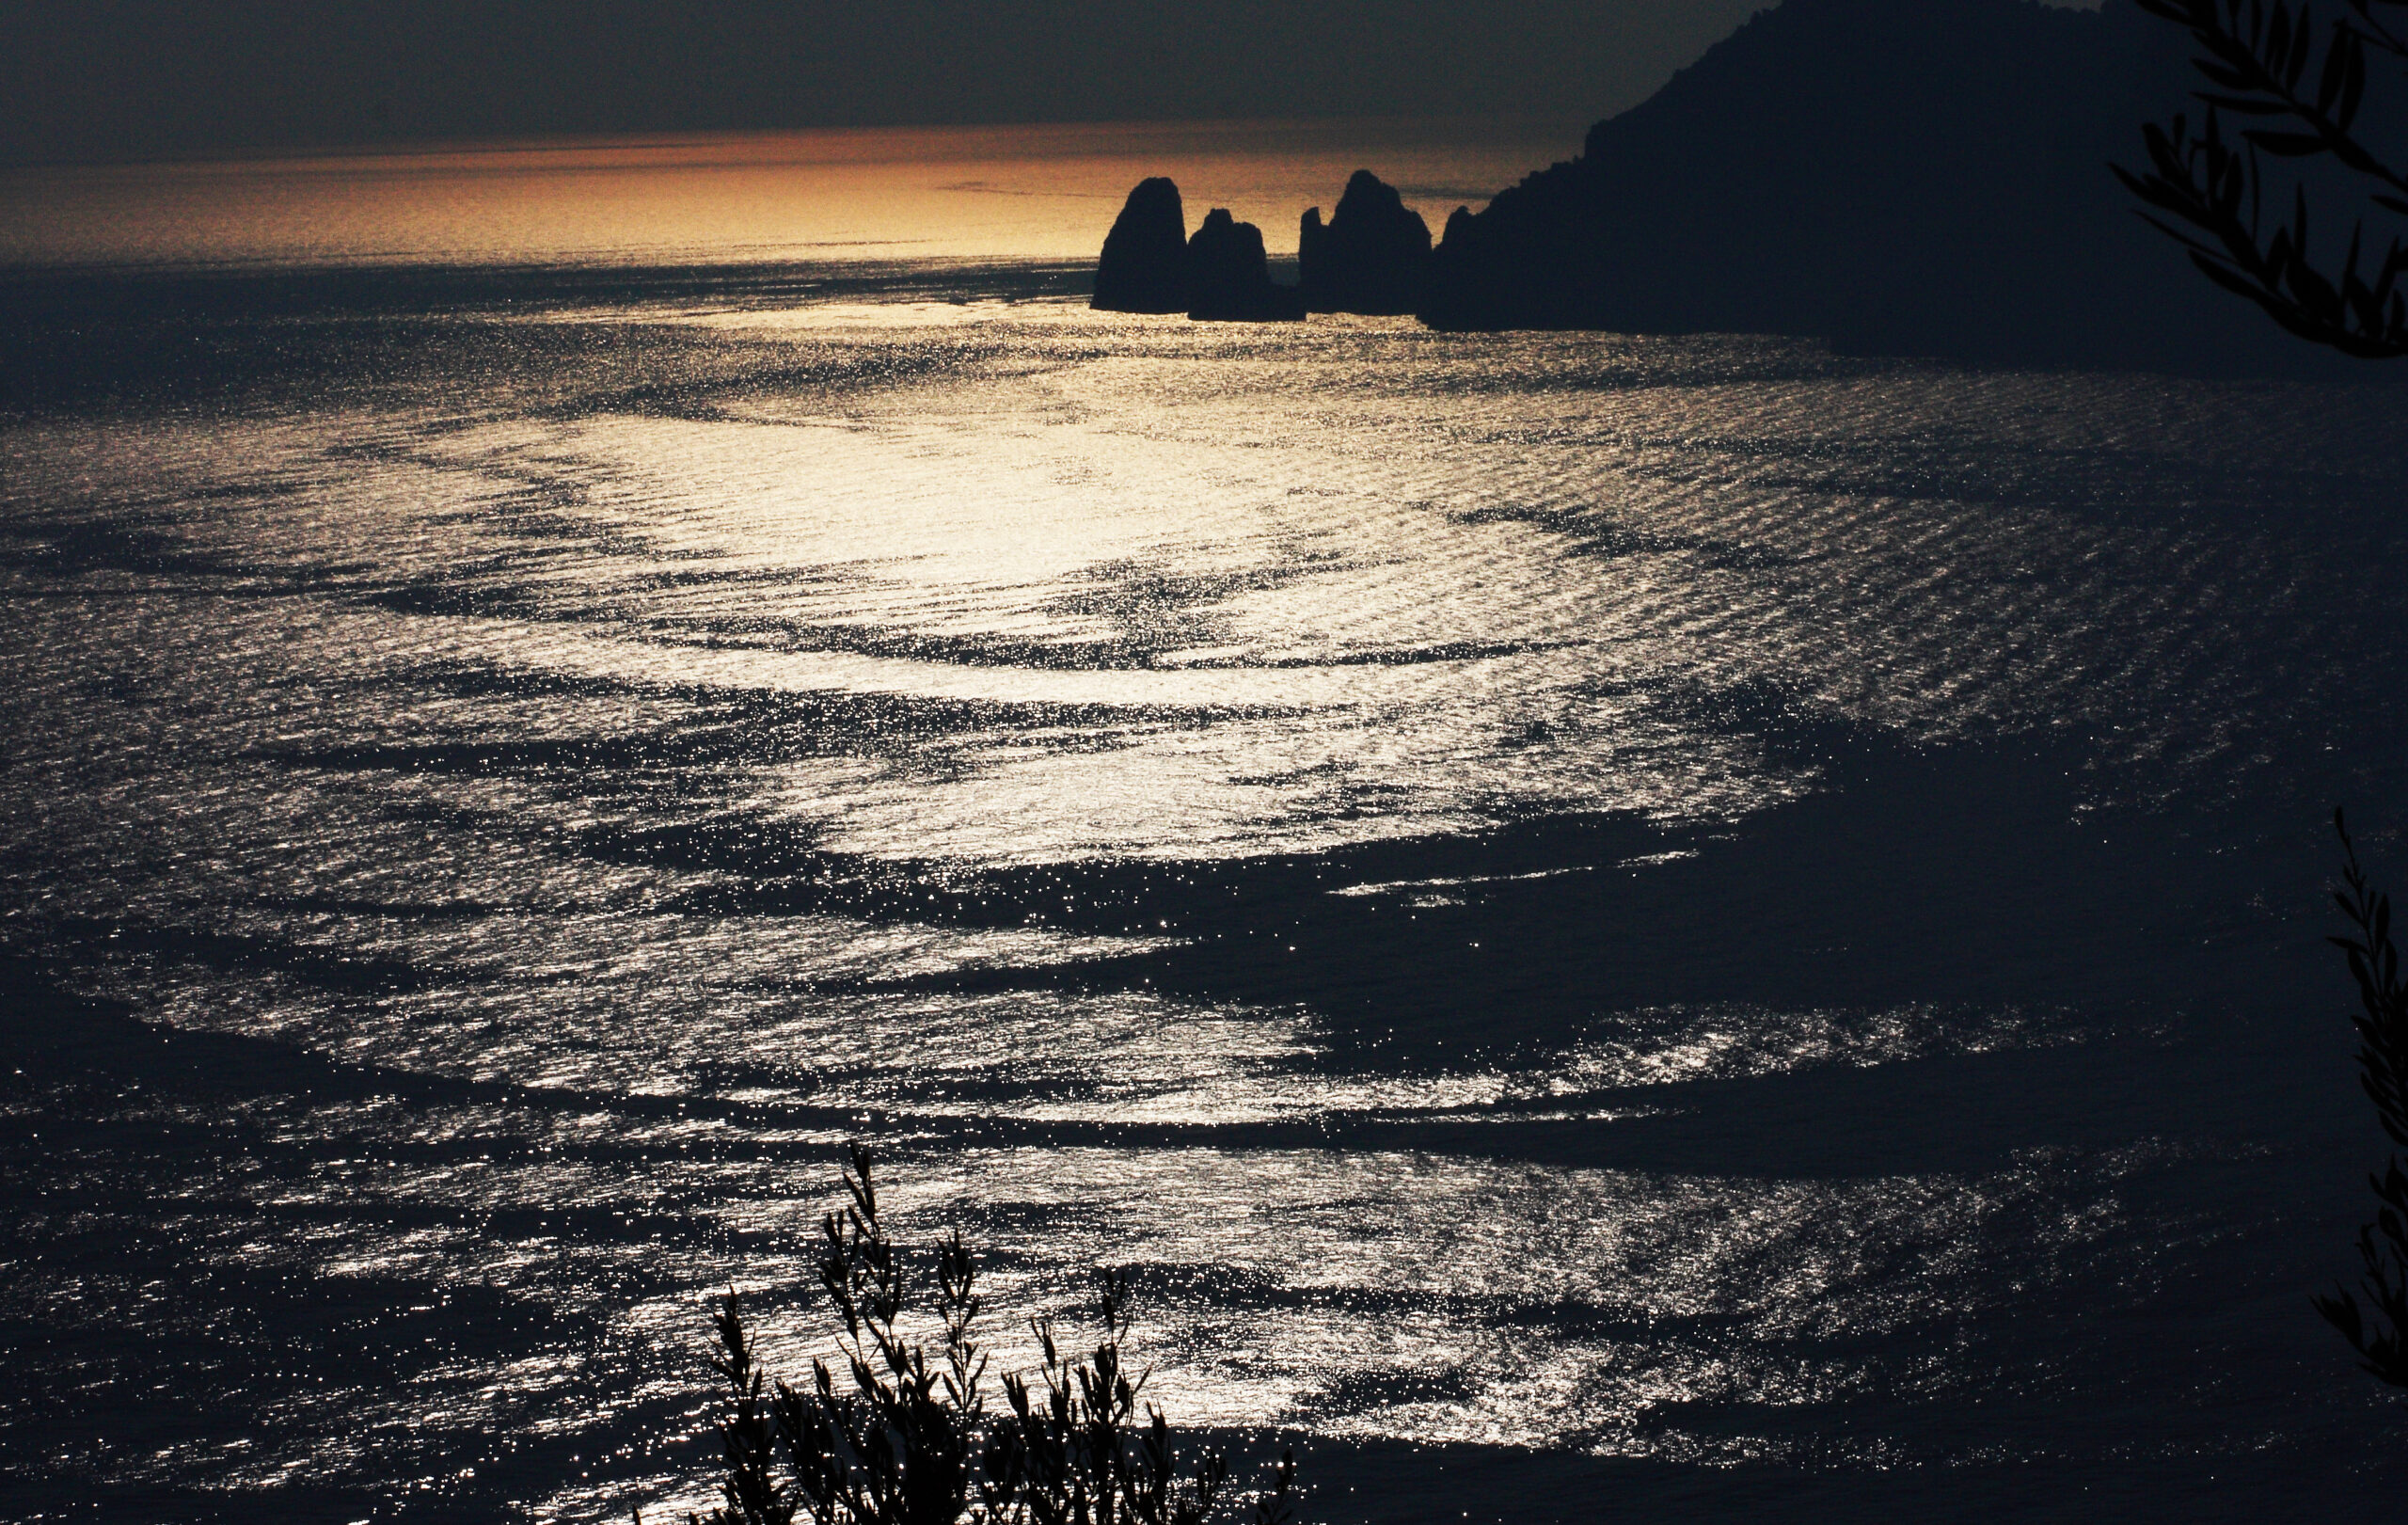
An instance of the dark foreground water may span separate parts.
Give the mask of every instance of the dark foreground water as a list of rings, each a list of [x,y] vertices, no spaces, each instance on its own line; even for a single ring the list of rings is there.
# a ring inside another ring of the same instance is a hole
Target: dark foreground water
[[[306,279],[40,275],[8,286],[0,444],[0,1516],[9,1519],[597,1520],[700,1501],[711,1450],[699,1340],[713,1289],[744,1287],[790,1369],[820,1338],[806,1241],[848,1136],[878,1141],[911,1236],[958,1223],[981,1245],[1007,1365],[1024,1315],[1073,1300],[1092,1262],[1137,1267],[1157,1395],[1180,1419],[1297,1439],[1323,1519],[2304,1519],[2381,1517],[2408,1482],[2400,1413],[2311,1314],[2307,1295],[2345,1273],[2379,1139],[2350,1072],[2346,977],[2326,948],[2330,805],[2346,800],[2400,875],[2408,399],[2400,389],[1956,371],[1748,340],[1438,335],[1375,322],[1211,327],[1087,314],[1067,272],[938,267],[651,273],[360,272]]]

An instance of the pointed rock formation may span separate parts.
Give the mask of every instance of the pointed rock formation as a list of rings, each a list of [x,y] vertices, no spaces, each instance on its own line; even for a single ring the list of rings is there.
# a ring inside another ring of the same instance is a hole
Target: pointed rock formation
[[[1303,300],[1294,288],[1275,285],[1269,278],[1265,246],[1259,229],[1253,224],[1237,222],[1227,209],[1212,209],[1188,244],[1189,317],[1198,320],[1239,321],[1295,321],[1306,314]]]
[[[1397,315],[1415,311],[1423,294],[1431,259],[1432,236],[1422,217],[1403,205],[1400,193],[1366,169],[1353,174],[1326,227],[1317,207],[1305,213],[1299,235],[1300,291],[1308,310]]]
[[[1180,313],[1189,309],[1188,247],[1181,197],[1173,180],[1153,176],[1133,187],[1104,242],[1096,272],[1092,308],[1103,310],[1146,313]]]

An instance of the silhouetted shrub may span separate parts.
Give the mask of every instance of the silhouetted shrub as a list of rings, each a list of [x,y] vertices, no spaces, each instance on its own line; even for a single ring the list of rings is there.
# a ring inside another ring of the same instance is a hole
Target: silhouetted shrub
[[[943,1332],[938,1355],[901,1334],[911,1278],[880,1218],[871,1153],[854,1144],[844,1178],[849,1201],[823,1217],[819,1278],[841,1326],[837,1361],[814,1360],[810,1383],[798,1390],[761,1368],[733,1291],[718,1310],[712,1366],[726,1386],[719,1426],[725,1473],[710,1525],[1199,1525],[1235,1512],[1226,1456],[1206,1450],[1182,1472],[1166,1416],[1149,1403],[1139,1408],[1147,1374],[1131,1374],[1123,1348],[1131,1325],[1131,1284],[1124,1270],[1105,1269],[1096,1276],[1098,1342],[1088,1356],[1073,1356],[1053,1319],[1032,1320],[1042,1360],[1034,1373],[1002,1377],[1003,1411],[986,1408],[987,1355],[974,1331],[983,1305],[975,1290],[975,1260],[957,1229],[935,1249],[934,1309]],[[1293,1453],[1285,1453],[1249,1511],[1256,1525],[1290,1525],[1295,1515]]]
[[[2334,820],[2346,852],[2345,885],[2335,897],[2357,934],[2330,940],[2344,950],[2361,996],[2361,1011],[2353,1019],[2360,1040],[2361,1082],[2394,1146],[2408,1148],[2408,987],[2401,984],[2398,951],[2391,937],[2389,896],[2371,890],[2337,809]],[[2376,1222],[2362,1228],[2358,1242],[2364,1268],[2360,1288],[2368,1301],[2365,1310],[2348,1288],[2315,1299],[2317,1308],[2348,1340],[2368,1371],[2392,1386],[2408,1387],[2408,1175],[2395,1152],[2383,1175],[2368,1178],[2380,1204]]]
[[[2194,263],[2215,283],[2254,301],[2282,326],[2307,341],[2362,359],[2408,357],[2408,249],[2395,233],[2381,257],[2361,266],[2368,244],[2364,209],[2408,216],[2408,162],[2379,152],[2360,118],[2369,89],[2368,55],[2389,66],[2389,87],[2408,95],[2408,38],[2384,19],[2408,13],[2408,0],[2340,0],[2340,14],[2320,29],[2307,7],[2266,0],[2136,0],[2143,10],[2186,28],[2197,48],[2204,122],[2194,135],[2185,115],[2143,129],[2151,167],[2146,173],[2115,172],[2157,214],[2148,220],[2189,248]],[[2408,988],[2401,987],[2387,896],[2371,890],[2337,808],[2333,821],[2345,851],[2344,886],[2335,896],[2356,935],[2336,937],[2358,986],[2361,1082],[2393,1144],[2408,1149]],[[2380,1207],[2358,1237],[2365,1304],[2348,1287],[2312,1300],[2381,1381],[2408,1388],[2408,1176],[2395,1152],[2382,1175],[2368,1177]],[[2355,206],[2346,255],[2321,269],[2309,254],[2309,189],[2293,182],[2290,214],[2267,216],[2268,159],[2325,161],[2339,167]],[[2226,137],[2219,110],[2257,123]],[[2396,136],[2399,102],[2386,116]]]

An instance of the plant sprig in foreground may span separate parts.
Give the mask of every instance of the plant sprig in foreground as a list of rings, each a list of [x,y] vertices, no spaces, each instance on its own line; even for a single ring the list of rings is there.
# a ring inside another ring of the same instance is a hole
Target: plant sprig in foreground
[[[2334,822],[2345,850],[2344,886],[2334,895],[2355,934],[2330,939],[2345,952],[2362,1004],[2353,1022],[2360,1040],[2360,1079],[2386,1135],[2397,1148],[2408,1148],[2408,987],[2401,982],[2399,953],[2391,935],[2391,908],[2388,895],[2372,890],[2338,812]],[[2346,1287],[2315,1298],[2315,1306],[2357,1352],[2366,1370],[2391,1386],[2408,1387],[2408,1175],[2396,1152],[2382,1174],[2368,1177],[2379,1204],[2376,1221],[2362,1228],[2357,1243],[2364,1269],[2357,1295]]]
[[[935,1294],[943,1346],[935,1356],[899,1330],[907,1311],[906,1264],[881,1221],[870,1152],[853,1144],[844,1177],[848,1201],[821,1220],[820,1279],[841,1326],[836,1360],[814,1359],[810,1384],[798,1390],[764,1371],[732,1290],[716,1311],[712,1365],[725,1386],[719,1432],[725,1472],[713,1525],[1204,1525],[1237,1512],[1225,1454],[1208,1449],[1182,1469],[1167,1417],[1142,1397],[1148,1373],[1132,1373],[1124,1350],[1132,1321],[1131,1283],[1124,1270],[1101,1270],[1095,1284],[1098,1342],[1089,1355],[1076,1356],[1052,1318],[1031,1320],[1042,1359],[1034,1372],[1002,1377],[1003,1410],[990,1414],[986,1404],[987,1354],[976,1338],[975,1260],[957,1229],[936,1250]],[[1248,1510],[1256,1525],[1292,1525],[1297,1497],[1292,1452],[1288,1452]]]

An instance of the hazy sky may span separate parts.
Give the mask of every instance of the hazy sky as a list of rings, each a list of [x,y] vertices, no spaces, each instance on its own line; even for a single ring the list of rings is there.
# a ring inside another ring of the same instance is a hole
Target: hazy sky
[[[1635,103],[1766,0],[17,0],[0,6],[0,157],[14,162],[143,158],[319,144],[540,134],[856,124],[1518,113],[1602,117]]]

